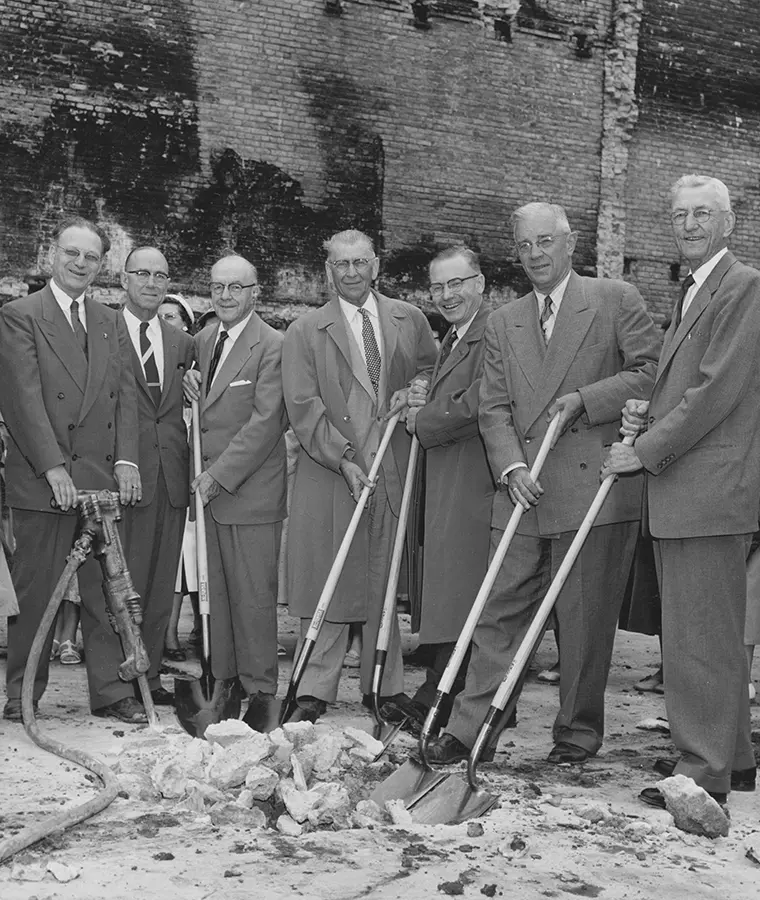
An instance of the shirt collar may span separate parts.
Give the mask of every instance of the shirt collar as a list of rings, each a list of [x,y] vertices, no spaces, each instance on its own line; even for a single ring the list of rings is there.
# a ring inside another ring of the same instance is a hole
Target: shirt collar
[[[549,293],[541,292],[534,287],[534,292],[539,304],[539,309],[542,309],[546,296],[551,296],[555,314],[558,310],[563,298],[572,270],[570,270],[562,281],[552,290]]]
[[[480,309],[479,307],[474,314],[464,323],[460,323],[454,326],[456,334],[456,339],[462,339],[470,327],[473,321]]]
[[[123,311],[125,322],[130,332],[139,333],[140,327],[144,322],[136,316],[125,306]],[[160,322],[157,315],[149,319],[147,331],[150,336],[161,336]]]
[[[708,260],[691,273],[692,277],[698,290],[702,286],[718,263],[728,251],[728,247],[724,247]]]
[[[64,311],[68,311],[73,301],[76,300],[82,307],[85,296],[84,291],[78,298],[72,298],[57,285],[54,279],[51,278],[49,285],[54,296],[59,305]]]
[[[222,323],[221,323],[217,332],[217,336],[215,343],[222,331],[227,331],[228,335],[227,341],[230,346],[235,343],[235,342],[247,325],[253,314],[253,310],[243,320],[232,327],[228,328]]]
[[[365,309],[374,319],[379,319],[377,304],[374,295],[371,290],[362,307],[358,307],[338,295],[342,311],[347,319],[350,321],[357,315],[359,315],[359,309]]]

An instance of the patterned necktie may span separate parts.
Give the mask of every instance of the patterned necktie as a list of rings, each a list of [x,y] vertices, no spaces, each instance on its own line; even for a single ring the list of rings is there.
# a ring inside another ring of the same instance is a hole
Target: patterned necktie
[[[439,370],[440,370],[448,358],[452,350],[457,337],[456,327],[454,325],[446,335],[439,351]]]
[[[544,305],[540,317],[540,323],[545,343],[548,345],[549,341],[548,326],[550,320],[553,313],[553,304],[551,296],[547,295],[545,298]]]
[[[681,288],[681,295],[677,305],[675,317],[675,326],[677,329],[681,322],[683,314],[683,307],[686,296],[691,286],[695,284],[695,281],[692,274],[689,274],[682,283]]]
[[[161,394],[161,388],[158,370],[153,346],[148,336],[147,331],[149,324],[147,321],[140,324],[140,347],[141,361],[147,385],[156,407],[160,406]]]
[[[367,370],[376,395],[378,395],[381,366],[381,358],[374,330],[371,323],[369,314],[365,309],[361,308],[357,311],[363,316],[362,331]]]
[[[87,357],[87,333],[79,317],[79,301],[73,300],[70,309],[71,325],[73,330],[78,344]]]
[[[225,329],[219,332],[212,356],[210,364],[206,386],[206,395],[208,395],[221,358],[224,342],[228,339],[229,334]]]

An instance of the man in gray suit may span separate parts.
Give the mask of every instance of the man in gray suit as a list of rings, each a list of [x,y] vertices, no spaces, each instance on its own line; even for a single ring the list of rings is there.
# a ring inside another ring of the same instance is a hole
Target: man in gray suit
[[[672,738],[680,756],[676,759],[658,759],[654,769],[659,775],[686,774],[723,804],[729,790],[755,790],[756,770],[751,740],[748,691],[749,674],[743,641],[746,601],[746,560],[757,523],[760,478],[760,272],[739,262],[726,246],[736,223],[726,184],[714,178],[694,175],[681,177],[672,190],[671,220],[678,249],[691,268],[663,345],[650,404],[629,402],[624,416],[629,434],[645,429],[632,447],[614,443],[601,475],[646,471],[646,515],[654,546],[662,603],[662,631],[665,697]],[[653,786],[640,792],[642,801],[664,809],[664,796]]]
[[[561,206],[533,202],[513,213],[514,237],[521,262],[534,290],[492,313],[486,328],[484,374],[481,382],[479,420],[494,478],[503,488],[495,495],[492,515],[491,548],[497,547],[515,504],[520,503],[526,511],[475,632],[465,689],[457,698],[447,730],[431,748],[431,762],[448,763],[467,757],[495,692],[599,487],[598,473],[605,447],[618,437],[621,404],[630,396],[647,397],[653,382],[657,349],[656,333],[638,291],[624,282],[580,277],[571,269],[576,237]],[[619,610],[635,546],[641,502],[642,479],[622,479],[614,487],[557,601],[556,612],[562,636],[560,710],[554,725],[554,746],[547,759],[554,763],[579,763],[598,752],[604,733],[604,695]],[[528,473],[554,413],[560,414],[560,434],[537,482]]]

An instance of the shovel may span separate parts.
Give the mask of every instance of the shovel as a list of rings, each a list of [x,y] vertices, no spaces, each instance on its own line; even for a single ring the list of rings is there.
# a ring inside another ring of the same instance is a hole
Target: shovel
[[[176,715],[183,729],[195,737],[202,738],[208,726],[226,719],[239,717],[241,706],[241,688],[237,678],[218,680],[213,677],[210,650],[210,612],[207,550],[204,507],[200,494],[196,490],[194,494],[197,568],[199,603],[202,625],[202,642],[201,675],[198,679],[175,679],[174,685],[175,693]],[[192,426],[194,470],[196,475],[202,472],[199,404],[197,400],[192,400]]]
[[[449,694],[456,678],[476,627],[525,509],[517,503],[513,511],[503,536],[497,548],[438,686],[435,699],[427,715],[419,740],[419,761],[412,759],[406,761],[398,770],[377,786],[369,798],[382,806],[388,799],[403,799],[407,808],[411,808],[430,792],[448,778],[447,774],[432,769],[427,759],[427,746],[439,715],[442,704]],[[550,423],[530,472],[531,478],[537,480],[550,449],[552,441],[559,425],[559,413]]]
[[[527,668],[541,643],[549,616],[590,531],[617,477],[613,474],[604,479],[570,546],[513,659],[504,678],[493,699],[470,754],[467,765],[467,782],[452,776],[436,790],[434,797],[429,795],[422,800],[412,812],[415,821],[428,824],[457,824],[482,815],[494,806],[499,796],[486,791],[479,783],[477,777],[477,766],[483,751],[490,744],[496,725],[514,710]],[[625,436],[623,443],[633,445],[633,436]]]
[[[250,705],[243,719],[253,730],[265,733],[273,730],[288,720],[296,708],[296,693],[319,635],[361,518],[364,509],[372,492],[373,487],[365,486],[361,493],[319,599],[308,630],[295,662],[284,701],[271,701],[265,704],[255,703]],[[389,444],[400,414],[396,413],[388,422],[368,476],[369,481],[373,484],[378,475],[384,454]]]
[[[380,705],[381,687],[384,674],[391,632],[394,619],[398,583],[406,536],[406,530],[410,509],[420,444],[414,435],[412,438],[399,516],[376,645],[371,690],[372,711],[376,721],[374,737],[383,743],[383,749],[377,754],[375,761],[380,758],[390,745],[406,722],[406,718],[395,724],[388,723],[380,713]]]

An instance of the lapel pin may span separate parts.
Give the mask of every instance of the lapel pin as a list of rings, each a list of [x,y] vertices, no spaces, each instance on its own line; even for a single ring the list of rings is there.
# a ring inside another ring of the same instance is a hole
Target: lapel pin
[[[108,334],[104,332],[103,336],[105,340],[106,339],[108,338]]]

